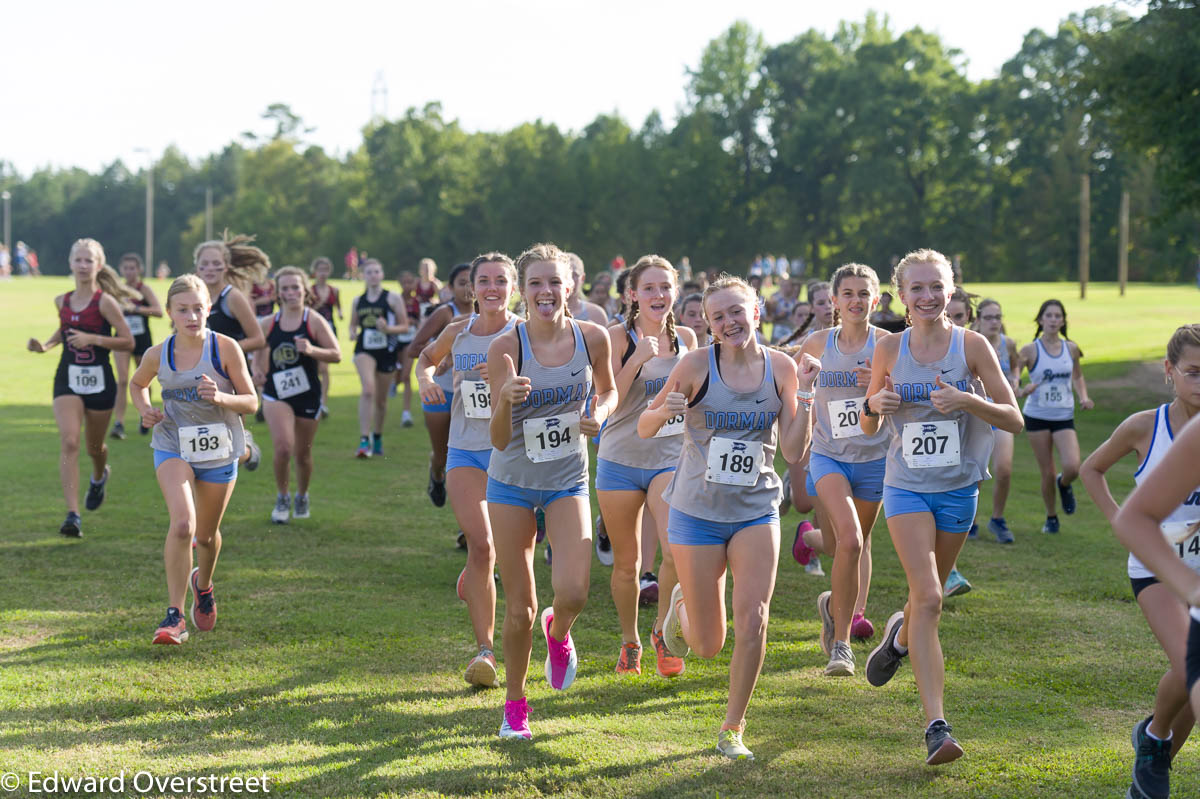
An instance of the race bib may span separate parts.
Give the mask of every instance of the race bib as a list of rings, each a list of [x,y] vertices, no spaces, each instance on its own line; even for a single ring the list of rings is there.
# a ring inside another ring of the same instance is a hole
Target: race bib
[[[1038,387],[1038,399],[1040,406],[1048,408],[1073,408],[1073,397],[1062,384],[1052,383]]]
[[[419,304],[419,319],[423,320],[430,315],[435,306],[433,302],[423,302]]]
[[[106,388],[104,372],[101,366],[90,366],[68,365],[68,382],[70,390],[76,394],[95,394],[102,393]]]
[[[685,414],[679,414],[670,417],[652,438],[662,438],[680,435],[684,432],[685,422]]]
[[[582,443],[579,429],[580,415],[577,411],[559,415],[524,420],[523,427],[526,454],[531,461],[537,463],[561,459],[582,452]]]
[[[129,328],[132,335],[138,336],[146,334],[146,317],[140,314],[131,314],[125,316]]]
[[[902,435],[903,456],[908,467],[915,469],[954,466],[960,465],[960,445],[958,423],[952,420],[933,422],[917,422],[904,424]]]
[[[747,441],[717,437],[713,436],[709,444],[705,481],[722,484],[744,486],[753,486],[757,483],[762,466],[764,450],[762,441]]]
[[[307,375],[301,365],[273,373],[274,385],[277,399],[285,399],[308,392],[311,387]]]
[[[490,391],[488,383],[477,381],[464,381],[460,383],[459,391],[461,392],[464,412],[465,417],[471,419],[490,419],[492,415]]]
[[[1161,529],[1164,536],[1176,550],[1180,558],[1191,568],[1195,571],[1200,572],[1200,531],[1196,531],[1197,523],[1193,522],[1167,522],[1161,524]]]
[[[230,432],[224,423],[212,423],[214,424],[179,427],[180,456],[187,462],[205,462],[230,458],[232,451],[232,441]]]
[[[864,435],[860,423],[860,416],[865,398],[852,398],[854,399],[831,400],[827,402],[828,411],[833,439],[842,439]]]
[[[387,349],[387,335],[383,332],[375,328],[365,328],[363,332],[363,345],[364,349],[370,350]]]

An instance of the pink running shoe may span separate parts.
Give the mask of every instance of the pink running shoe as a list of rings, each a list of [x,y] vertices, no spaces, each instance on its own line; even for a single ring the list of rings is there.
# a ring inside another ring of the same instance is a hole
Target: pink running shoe
[[[212,583],[206,591],[199,590],[198,583],[199,567],[195,567],[191,572],[190,581],[193,597],[193,602],[191,608],[191,619],[200,631],[211,631],[214,627],[217,616],[217,612]]]
[[[550,629],[553,619],[553,607],[548,607],[542,612],[541,620],[548,651],[545,667],[545,676],[551,687],[557,690],[566,690],[573,682],[576,676],[578,659],[569,632],[565,641],[557,641],[550,635]]]
[[[851,629],[851,636],[857,640],[867,640],[873,637],[875,631],[872,622],[865,618],[864,614],[859,613],[855,613],[852,620]]]
[[[804,533],[816,528],[807,520],[802,520],[797,526],[796,533],[792,549],[792,553],[795,560],[802,566],[807,566],[812,558],[815,551],[804,542]]]
[[[528,724],[528,717],[529,711],[527,698],[523,697],[519,700],[505,702],[504,713],[504,720],[499,732],[499,737],[506,739],[517,739],[532,740],[532,733]]]

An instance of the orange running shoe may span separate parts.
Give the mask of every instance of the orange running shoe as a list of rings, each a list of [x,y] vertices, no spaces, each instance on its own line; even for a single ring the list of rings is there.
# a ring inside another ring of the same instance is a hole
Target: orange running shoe
[[[211,582],[209,588],[203,592],[199,589],[197,580],[199,571],[198,566],[191,571],[190,581],[193,597],[193,602],[191,608],[191,619],[200,631],[210,631],[214,628],[217,615],[214,593],[214,588]]]
[[[177,607],[169,607],[165,618],[157,628],[152,644],[177,645],[186,642],[189,636],[184,618]]]
[[[641,660],[642,648],[638,643],[629,642],[622,645],[617,663],[615,669],[616,674],[641,674]]]
[[[685,669],[684,659],[673,656],[666,648],[661,630],[652,631],[651,637],[657,660],[656,667],[657,673],[664,678],[672,678],[682,675]]]

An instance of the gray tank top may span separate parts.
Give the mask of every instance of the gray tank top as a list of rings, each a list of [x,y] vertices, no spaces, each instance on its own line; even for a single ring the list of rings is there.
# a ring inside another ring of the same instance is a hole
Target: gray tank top
[[[1034,418],[1050,421],[1064,421],[1074,418],[1074,398],[1071,378],[1073,373],[1073,361],[1066,339],[1060,339],[1061,349],[1058,356],[1050,356],[1040,337],[1034,341],[1038,358],[1029,372],[1031,382],[1037,383],[1037,389],[1027,398],[1023,407],[1024,414]]]
[[[234,392],[233,385],[220,363],[216,332],[208,331],[201,357],[193,368],[182,371],[175,369],[175,335],[162,343],[157,376],[160,384],[165,419],[154,427],[150,446],[154,449],[178,454],[199,468],[219,468],[238,460],[246,449],[241,416],[235,412],[212,404],[200,398],[197,386],[202,375],[208,375],[222,392]],[[217,457],[204,460],[205,453],[216,453]]]
[[[492,335],[480,336],[470,331],[478,316],[472,313],[469,321],[456,336],[452,345],[452,381],[451,421],[449,433],[449,446],[456,449],[478,451],[491,449],[489,426],[491,415],[490,391],[487,383],[481,379],[478,366],[486,362],[488,347],[495,338],[510,329],[518,319],[511,315],[503,328]]]
[[[576,347],[572,356],[564,365],[551,367],[540,364],[534,356],[524,322],[517,323],[516,328],[520,344],[519,374],[530,378],[532,391],[523,404],[512,409],[513,434],[504,450],[493,450],[488,471],[489,477],[509,485],[543,491],[563,490],[588,481],[587,443],[582,440],[578,423],[592,392],[592,368],[585,340],[579,325],[571,320]]]
[[[722,381],[718,367],[719,344],[708,348],[709,374],[702,394],[690,404],[686,413],[681,455],[674,476],[662,496],[672,508],[689,515],[717,522],[742,522],[759,518],[777,510],[782,496],[782,483],[773,466],[777,442],[777,420],[782,404],[774,381],[769,350],[763,352],[765,360],[763,380],[755,390],[744,393],[733,391]]]
[[[994,441],[990,424],[965,411],[944,414],[935,409],[930,400],[930,392],[936,389],[935,377],[960,390],[978,394],[964,351],[964,329],[956,326],[952,331],[950,346],[942,358],[927,364],[915,361],[909,348],[910,329],[903,331],[898,355],[891,374],[895,389],[901,398],[901,405],[897,412],[884,418],[890,435],[884,483],[888,486],[923,493],[936,493],[958,489],[990,477],[987,467]]]
[[[815,390],[814,407],[815,415],[812,445],[812,451],[845,463],[861,463],[885,458],[888,446],[887,432],[881,428],[872,436],[865,436],[859,423],[863,400],[867,387],[858,385],[856,369],[864,366],[867,358],[873,357],[877,336],[887,332],[869,325],[866,343],[860,351],[849,354],[843,353],[838,346],[837,339],[842,327],[838,326],[828,331],[820,358],[821,368]]]
[[[661,469],[676,465],[682,446],[683,419],[672,420],[661,429],[658,436],[648,439],[641,438],[636,431],[638,419],[649,403],[662,389],[672,369],[686,351],[686,346],[677,332],[676,337],[678,353],[672,352],[653,358],[642,366],[628,390],[605,425],[598,450],[598,458],[639,469]],[[635,329],[627,331],[627,340],[636,346],[640,337]]]

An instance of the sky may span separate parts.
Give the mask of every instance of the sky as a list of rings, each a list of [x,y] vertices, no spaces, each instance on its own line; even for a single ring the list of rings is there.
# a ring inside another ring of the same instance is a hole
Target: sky
[[[1010,0],[1004,3],[955,0],[813,2],[809,0],[712,0],[585,3],[574,0],[411,2],[396,0],[270,3],[253,0],[180,3],[46,0],[5,4],[0,16],[0,98],[0,158],[26,177],[36,168],[78,166],[94,171],[119,158],[136,170],[173,143],[192,159],[215,152],[247,130],[267,134],[274,128],[260,116],[270,103],[287,103],[313,130],[305,139],[339,155],[354,150],[374,107],[395,118],[411,107],[439,100],[445,119],[457,119],[467,130],[502,130],[539,118],[578,131],[601,113],[617,112],[636,128],[656,108],[670,126],[684,100],[687,68],[695,66],[705,45],[741,18],[774,46],[813,28],[830,35],[841,20],[862,21],[870,8],[887,15],[895,32],[917,26],[939,33],[948,45],[963,51],[972,80],[994,76],[1032,28],[1054,31],[1061,20],[1096,3],[1085,0]],[[1141,14],[1145,2],[1120,1],[1130,13]],[[378,78],[387,98],[372,92]]]

